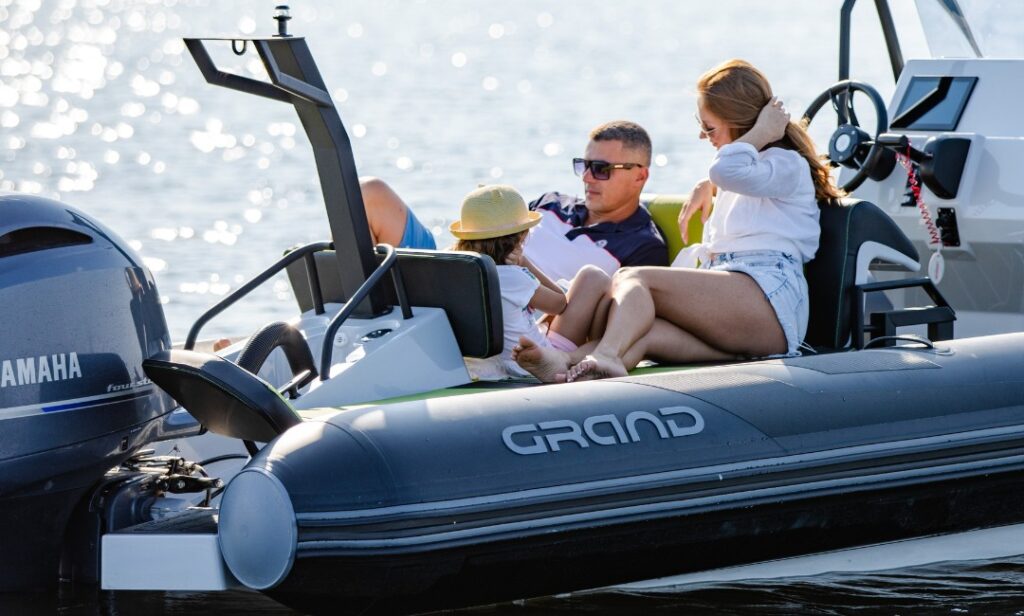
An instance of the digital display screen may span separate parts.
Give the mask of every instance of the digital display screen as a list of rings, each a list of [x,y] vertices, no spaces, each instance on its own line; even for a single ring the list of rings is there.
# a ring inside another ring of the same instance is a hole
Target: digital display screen
[[[912,78],[891,124],[892,128],[922,131],[950,131],[956,129],[978,77],[959,77],[939,76],[931,77],[917,76]]]

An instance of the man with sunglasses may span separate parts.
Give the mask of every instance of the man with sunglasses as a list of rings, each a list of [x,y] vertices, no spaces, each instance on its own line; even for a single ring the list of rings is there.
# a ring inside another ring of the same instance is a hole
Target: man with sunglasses
[[[596,265],[611,275],[621,266],[668,265],[667,248],[649,213],[640,204],[640,195],[647,180],[651,158],[651,141],[646,131],[632,121],[613,121],[592,129],[584,157],[573,160],[574,171],[584,180],[584,198],[554,192],[546,193],[530,204],[530,209],[543,212],[542,222],[532,230],[523,252],[529,259],[552,278],[571,280],[584,265]],[[434,248],[433,238],[398,195],[382,180],[375,178],[360,178],[360,185],[373,240],[403,247]]]
[[[648,178],[652,146],[647,132],[640,125],[627,121],[612,121],[592,129],[584,157],[573,159],[574,171],[584,182],[584,198],[553,192],[544,194],[529,207],[546,215],[531,233],[524,250],[526,256],[552,278],[569,280],[585,265],[596,265],[610,274],[622,266],[668,265],[666,245],[650,215],[640,204],[640,195]]]

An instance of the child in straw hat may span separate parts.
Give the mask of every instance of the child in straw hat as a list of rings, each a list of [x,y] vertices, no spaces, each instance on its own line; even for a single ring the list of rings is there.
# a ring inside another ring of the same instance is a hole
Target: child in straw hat
[[[579,271],[566,292],[529,261],[523,254],[522,248],[529,229],[539,223],[542,215],[529,210],[521,194],[509,185],[480,186],[463,199],[460,219],[451,224],[450,231],[458,239],[454,249],[477,252],[492,257],[497,267],[502,303],[504,330],[503,350],[497,361],[500,365],[500,376],[529,376],[511,357],[512,350],[524,335],[542,346],[570,352],[591,338],[596,338],[603,329],[608,309],[609,276],[597,267],[588,266]],[[548,315],[538,323],[538,312]]]

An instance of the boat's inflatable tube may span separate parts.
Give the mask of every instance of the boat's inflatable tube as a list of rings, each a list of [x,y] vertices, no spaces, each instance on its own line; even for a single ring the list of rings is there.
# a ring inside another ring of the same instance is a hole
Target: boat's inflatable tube
[[[293,427],[263,449],[228,486],[221,506],[219,542],[229,568],[242,582],[302,609],[346,614],[413,612],[553,593],[794,554],[1021,520],[1024,489],[1024,333],[939,343],[940,350],[907,347],[758,362],[596,382],[519,389],[348,410]]]

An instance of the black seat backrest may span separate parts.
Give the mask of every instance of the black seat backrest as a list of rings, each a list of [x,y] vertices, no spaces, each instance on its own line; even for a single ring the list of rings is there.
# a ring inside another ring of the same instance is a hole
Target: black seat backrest
[[[173,398],[211,432],[248,441],[268,442],[292,426],[303,420],[272,386],[235,364],[216,355],[184,350],[162,351],[143,362],[144,371],[151,380]]]
[[[503,325],[499,284],[494,262],[489,257],[470,252],[398,249],[398,263],[408,299],[412,306],[435,307],[445,309],[462,356],[482,358],[501,353],[503,343]],[[315,258],[323,301],[343,303],[347,297],[341,287],[336,258],[332,251],[317,252]],[[288,275],[301,312],[305,312],[314,308],[308,277],[302,259],[288,266]],[[386,287],[387,302],[397,305],[393,286],[388,278],[380,283]]]
[[[918,253],[908,238],[886,213],[870,202],[852,199],[842,199],[838,205],[819,203],[821,215],[821,233],[819,247],[814,259],[804,266],[810,294],[809,321],[805,342],[816,348],[830,350],[842,349],[850,344],[854,324],[851,319],[853,290],[856,283],[858,255],[866,243],[875,243],[892,249],[914,261],[918,261]]]

